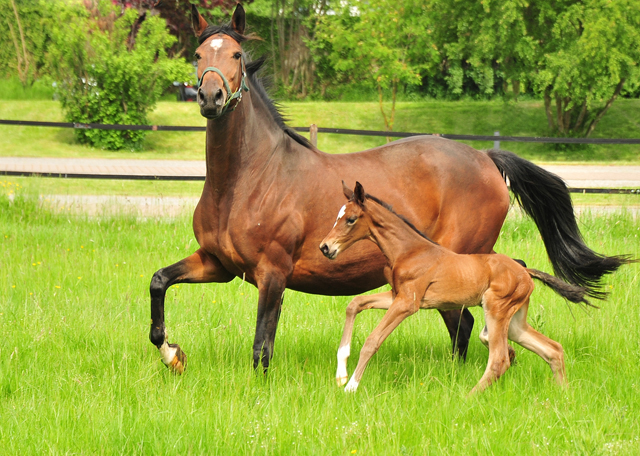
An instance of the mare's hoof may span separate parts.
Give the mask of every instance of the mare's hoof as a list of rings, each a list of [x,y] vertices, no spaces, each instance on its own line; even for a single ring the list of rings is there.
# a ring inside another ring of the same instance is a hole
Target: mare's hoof
[[[508,346],[508,351],[510,366],[512,366],[516,364],[516,354],[514,349],[509,345]]]
[[[171,372],[178,375],[183,373],[186,368],[186,355],[180,348],[178,344],[168,344],[166,341],[159,349],[162,356],[162,360],[165,365],[169,368]]]
[[[336,377],[336,382],[339,387],[340,387],[344,386],[347,382],[348,381],[348,377],[346,376],[344,377]]]
[[[168,366],[171,372],[178,375],[182,374],[186,368],[186,354],[178,347],[177,352],[173,359]]]

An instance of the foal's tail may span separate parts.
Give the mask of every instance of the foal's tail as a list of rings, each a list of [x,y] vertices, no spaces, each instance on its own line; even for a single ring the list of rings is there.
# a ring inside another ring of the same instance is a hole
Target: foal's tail
[[[574,303],[583,303],[588,306],[598,308],[589,302],[584,296],[588,294],[588,290],[582,287],[565,282],[547,273],[535,269],[527,268],[525,269],[531,277],[541,281],[555,292],[566,299]]]
[[[511,190],[522,208],[535,222],[539,230],[555,273],[560,278],[583,289],[587,295],[601,300],[607,295],[602,289],[601,279],[604,275],[616,271],[621,265],[635,261],[626,256],[607,256],[596,253],[584,243],[575,218],[571,199],[567,187],[561,178],[508,151],[494,149],[487,152],[502,174],[505,181],[508,179]]]

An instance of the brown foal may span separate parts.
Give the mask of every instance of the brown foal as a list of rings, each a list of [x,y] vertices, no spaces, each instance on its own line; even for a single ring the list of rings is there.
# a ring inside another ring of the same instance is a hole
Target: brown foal
[[[357,182],[353,192],[343,183],[344,192],[349,201],[340,211],[334,227],[321,243],[320,249],[327,258],[333,259],[359,240],[369,239],[379,247],[388,262],[384,273],[392,289],[393,300],[390,304],[374,306],[367,297],[357,297],[349,306],[343,335],[338,352],[337,380],[340,386],[347,382],[346,362],[349,355],[352,330],[355,317],[360,311],[369,308],[388,308],[386,314],[364,343],[355,372],[346,387],[346,391],[355,392],[369,360],[392,331],[406,318],[421,309],[449,310],[482,305],[486,323],[481,339],[489,349],[488,364],[483,376],[471,392],[482,391],[501,376],[510,366],[508,339],[538,354],[549,364],[558,383],[565,383],[565,369],[562,346],[533,329],[526,321],[529,299],[534,287],[532,277],[540,280],[562,296],[573,302],[591,305],[584,297],[587,292],[584,288],[569,284],[541,271],[524,267],[505,255],[495,254],[457,254],[432,241],[384,202],[364,192],[362,185]]]

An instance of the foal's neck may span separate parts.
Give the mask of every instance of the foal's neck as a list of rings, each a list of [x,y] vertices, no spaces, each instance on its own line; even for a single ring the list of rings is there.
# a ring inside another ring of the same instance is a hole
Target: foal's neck
[[[422,252],[429,251],[437,251],[439,247],[436,243],[430,240],[420,233],[399,216],[393,212],[374,201],[368,200],[366,213],[369,215],[370,225],[371,240],[377,244],[392,268],[397,260],[397,259],[418,248]]]

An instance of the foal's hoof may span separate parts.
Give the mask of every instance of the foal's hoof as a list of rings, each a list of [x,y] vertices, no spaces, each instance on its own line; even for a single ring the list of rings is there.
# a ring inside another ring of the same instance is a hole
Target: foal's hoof
[[[348,377],[346,376],[344,377],[336,377],[336,382],[339,387],[341,387],[347,383],[348,379]]]
[[[510,366],[512,366],[516,364],[516,354],[514,349],[509,345],[508,346],[508,351]]]
[[[168,344],[165,342],[159,349],[162,356],[162,360],[165,365],[169,368],[171,372],[178,375],[183,373],[186,368],[186,355],[180,348],[178,344]]]

